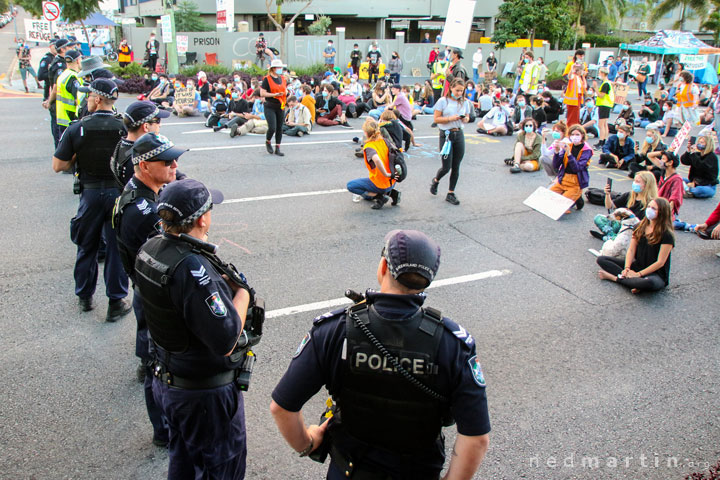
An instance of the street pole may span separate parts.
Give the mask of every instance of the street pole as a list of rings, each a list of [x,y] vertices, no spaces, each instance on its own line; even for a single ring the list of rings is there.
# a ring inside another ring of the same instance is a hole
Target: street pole
[[[18,39],[17,18],[17,14],[16,7],[12,4],[10,4],[13,20],[15,35],[15,42],[16,44]]]
[[[166,50],[168,61],[168,74],[171,73],[175,74],[179,73],[179,68],[177,46],[177,40],[173,4],[172,0],[166,0],[165,7],[165,13],[170,16],[170,20],[172,36],[172,41],[166,45]]]

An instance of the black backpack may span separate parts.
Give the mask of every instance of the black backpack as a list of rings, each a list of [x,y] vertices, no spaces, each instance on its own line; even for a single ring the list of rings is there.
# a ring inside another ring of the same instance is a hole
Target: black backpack
[[[402,182],[407,176],[407,164],[404,158],[404,154],[395,144],[385,127],[380,128],[384,140],[388,148],[389,162],[391,173],[394,175],[397,182]]]

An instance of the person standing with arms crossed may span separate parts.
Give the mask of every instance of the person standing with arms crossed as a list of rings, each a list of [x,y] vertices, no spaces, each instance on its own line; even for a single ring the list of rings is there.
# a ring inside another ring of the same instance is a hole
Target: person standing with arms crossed
[[[286,80],[283,74],[283,68],[285,66],[280,59],[274,59],[271,63],[268,75],[264,77],[261,87],[261,96],[265,98],[264,107],[265,118],[268,124],[268,129],[266,135],[266,148],[269,154],[274,154],[278,156],[285,156],[279,149],[282,139],[284,116],[284,111],[286,103],[287,87]],[[274,134],[276,144],[273,152],[271,141]]]

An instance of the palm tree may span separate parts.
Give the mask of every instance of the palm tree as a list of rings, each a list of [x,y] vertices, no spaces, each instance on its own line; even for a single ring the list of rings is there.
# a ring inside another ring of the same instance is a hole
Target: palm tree
[[[705,22],[701,24],[700,28],[704,30],[713,31],[713,45],[716,46],[720,43],[720,11],[716,9],[716,10],[711,13],[705,21]]]
[[[575,16],[575,32],[573,45],[573,49],[576,49],[578,32],[581,24],[581,20],[584,13],[593,9],[600,12],[605,18],[613,18],[617,12],[618,3],[623,0],[570,0],[569,4]]]
[[[688,15],[688,9],[691,9],[698,14],[702,22],[706,17],[710,9],[710,0],[662,0],[655,8],[650,17],[650,24],[653,26],[664,16],[670,13],[677,8],[681,9],[680,19],[672,27],[681,30],[685,30],[685,22]]]

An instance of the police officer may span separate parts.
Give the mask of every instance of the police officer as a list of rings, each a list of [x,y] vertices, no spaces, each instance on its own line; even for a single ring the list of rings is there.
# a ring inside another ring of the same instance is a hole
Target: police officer
[[[77,44],[74,42],[70,42],[66,39],[59,39],[55,41],[55,49],[57,54],[48,68],[48,75],[49,91],[48,98],[43,103],[43,107],[49,110],[51,118],[51,131],[53,136],[55,148],[58,146],[60,135],[58,134],[56,114],[57,79],[66,68],[65,57],[66,52],[73,48]]]
[[[303,457],[319,447],[329,450],[331,461],[327,478],[438,480],[443,466],[445,449],[440,427],[456,422],[458,433],[446,479],[470,479],[478,468],[488,447],[490,426],[485,393],[485,381],[475,348],[473,337],[463,328],[431,308],[423,307],[424,291],[431,283],[439,267],[440,247],[422,232],[410,230],[394,230],[387,234],[377,272],[380,292],[367,291],[365,300],[345,310],[337,310],[315,318],[313,328],[302,340],[287,371],[272,393],[271,411],[284,438]],[[340,410],[331,419],[320,426],[305,427],[301,408],[325,384]]]
[[[80,69],[82,57],[81,53],[73,49],[65,52],[65,57],[66,69],[58,76],[56,84],[56,119],[60,138],[72,121],[78,119],[79,96],[81,92],[79,90],[83,83],[77,73]]]
[[[44,83],[43,98],[43,102],[47,100],[49,96],[50,90],[50,84],[48,74],[50,65],[53,61],[57,53],[55,46],[55,42],[54,40],[49,43],[49,50],[42,58],[39,64],[38,73],[38,80],[43,81]]]
[[[158,108],[152,101],[137,101],[130,104],[123,115],[123,120],[127,133],[117,144],[111,160],[111,168],[120,188],[124,188],[133,175],[132,148],[136,140],[148,133],[159,134],[161,120],[170,116],[170,112]]]
[[[63,136],[52,160],[53,169],[57,172],[69,170],[75,163],[79,172],[79,180],[82,188],[77,215],[71,220],[71,239],[78,247],[74,272],[76,293],[82,311],[93,310],[93,296],[96,287],[98,272],[97,255],[103,233],[107,246],[107,255],[104,268],[106,291],[109,301],[106,319],[109,323],[116,321],[129,312],[131,305],[125,299],[128,293],[128,278],[122,267],[116,243],[116,236],[112,228],[111,215],[115,200],[120,193],[110,170],[110,156],[121,135],[122,121],[113,114],[112,109],[118,95],[117,86],[109,80],[99,79],[80,90],[88,94],[88,108],[92,114],[71,125]]]
[[[176,147],[166,138],[149,132],[139,139],[132,149],[134,169],[134,175],[127,184],[117,201],[113,218],[114,227],[117,234],[118,249],[126,272],[135,284],[134,267],[137,253],[142,245],[150,238],[162,233],[160,218],[157,213],[157,196],[160,189],[166,184],[175,180],[178,158],[186,151]],[[145,401],[149,417],[154,429],[153,443],[159,446],[166,446],[168,442],[168,432],[160,407],[155,403],[152,392],[152,364],[153,358],[150,351],[147,324],[144,316],[139,292],[135,289],[133,300],[133,307],[137,322],[136,345],[136,355],[142,360],[138,369],[138,375],[144,382]]]
[[[185,234],[197,240],[204,240],[211,225],[211,208],[224,199],[220,192],[210,191],[201,183],[190,178],[169,183],[161,192],[157,206],[164,233],[149,240],[140,248],[135,265],[135,276],[149,330],[156,349],[157,365],[154,372],[153,392],[167,419],[170,433],[168,479],[193,478],[244,479],[246,456],[246,439],[243,398],[237,380],[245,352],[238,350],[251,298],[246,285],[240,286],[225,280],[206,257],[196,252],[190,244],[180,239],[179,234]]]

